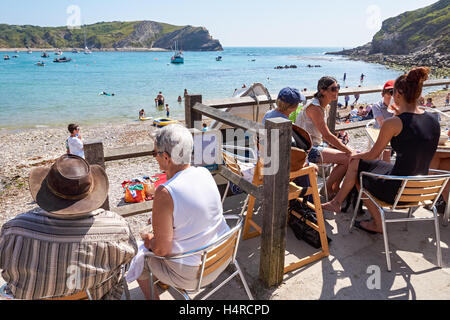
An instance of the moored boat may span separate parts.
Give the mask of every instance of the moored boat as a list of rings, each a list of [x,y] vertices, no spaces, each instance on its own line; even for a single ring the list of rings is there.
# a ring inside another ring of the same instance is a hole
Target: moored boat
[[[45,62],[43,61],[41,62],[37,62],[36,65],[39,66],[45,66]]]
[[[4,55],[4,60],[10,60],[10,57],[8,55]]]
[[[48,58],[49,57],[48,53],[44,52],[41,54],[42,59],[43,58]]]
[[[222,61],[222,56],[218,56],[217,58],[216,56],[216,61]]]
[[[181,50],[178,50],[177,46],[177,42],[175,42],[175,53],[173,57],[171,59],[171,63],[176,64],[182,64],[184,63],[184,59],[183,54]]]
[[[68,58],[70,59],[65,58],[67,57],[61,57],[63,58],[55,58],[53,62],[58,63],[69,62],[73,59]]]

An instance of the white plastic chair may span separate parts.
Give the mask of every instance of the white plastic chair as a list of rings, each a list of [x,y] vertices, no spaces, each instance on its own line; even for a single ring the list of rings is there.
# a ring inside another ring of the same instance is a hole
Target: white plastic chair
[[[352,230],[358,210],[359,204],[362,199],[369,199],[373,202],[379,211],[381,216],[386,258],[388,271],[391,271],[391,265],[387,229],[386,224],[394,222],[434,221],[435,225],[438,267],[442,267],[442,259],[440,242],[439,219],[435,205],[444,188],[450,177],[450,172],[439,170],[430,170],[430,172],[436,173],[436,175],[420,176],[395,176],[383,175],[366,172],[361,172],[360,177],[360,191],[350,226],[350,231]],[[368,190],[364,188],[363,177],[366,176],[402,182],[395,199],[394,204],[388,204],[374,197]],[[412,216],[414,209],[430,204],[433,212],[433,217],[429,218],[416,218]],[[398,209],[408,209],[408,218],[392,218],[386,219],[386,213],[399,213]],[[367,197],[362,198],[363,194]]]
[[[190,300],[189,294],[196,293],[204,286],[202,282],[205,276],[220,268],[226,269],[225,264],[235,266],[236,270],[232,275],[218,285],[201,299],[205,300],[217,291],[237,275],[239,275],[244,286],[246,292],[250,300],[254,300],[244,276],[236,260],[236,256],[243,225],[243,217],[238,215],[226,215],[224,219],[231,220],[229,219],[237,220],[236,225],[229,231],[214,242],[203,247],[171,257],[163,257],[157,256],[152,252],[146,252],[145,258],[156,258],[164,260],[170,260],[182,258],[194,255],[201,255],[202,260],[196,288],[193,290],[188,290],[185,288],[173,288],[187,300]],[[153,274],[150,269],[150,289],[152,300],[154,297],[154,285],[160,281],[153,282]]]

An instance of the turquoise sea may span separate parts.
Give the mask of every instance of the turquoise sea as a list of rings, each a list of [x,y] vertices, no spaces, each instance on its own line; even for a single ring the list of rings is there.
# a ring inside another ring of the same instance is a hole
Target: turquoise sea
[[[66,125],[71,122],[87,125],[100,123],[127,122],[136,121],[139,110],[144,108],[148,116],[157,117],[165,116],[165,111],[156,109],[154,99],[161,90],[171,110],[171,118],[184,119],[184,102],[178,104],[177,99],[183,92],[185,88],[191,93],[202,94],[204,100],[232,97],[235,88],[241,88],[244,83],[248,86],[255,82],[262,82],[273,95],[286,85],[303,89],[314,90],[320,77],[324,75],[335,76],[343,86],[355,87],[360,84],[361,72],[366,75],[363,85],[379,85],[390,79],[395,79],[401,72],[388,69],[384,66],[349,60],[339,57],[323,55],[328,51],[336,51],[342,48],[298,48],[228,47],[222,52],[184,52],[185,63],[181,65],[169,64],[173,52],[95,52],[89,55],[64,52],[63,56],[74,59],[67,63],[52,63],[55,56],[53,52],[49,52],[50,57],[46,59],[40,58],[41,52],[0,53],[0,129],[14,129]],[[361,96],[360,102],[376,102],[379,98],[379,94]],[[297,69],[273,69],[279,65],[298,65]],[[34,64],[42,59],[46,61],[46,67],[39,67]],[[114,96],[98,96],[103,91],[116,94]],[[348,74],[346,84],[342,83],[344,71]],[[319,68],[307,68],[308,64],[322,66]],[[7,61],[2,59],[6,53],[12,58]],[[219,55],[223,57],[222,62],[215,59]],[[11,57],[16,54],[20,56],[15,59]]]

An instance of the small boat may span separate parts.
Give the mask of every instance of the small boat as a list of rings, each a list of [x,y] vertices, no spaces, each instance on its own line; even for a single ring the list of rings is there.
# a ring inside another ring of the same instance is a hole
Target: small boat
[[[221,56],[217,56],[219,57],[216,57],[216,61],[222,61],[222,57]]]
[[[27,52],[28,54],[32,54],[34,52],[32,50],[28,50]]]
[[[74,49],[73,48],[72,53],[78,53],[80,52],[76,49]]]
[[[158,118],[153,120],[153,126],[155,126],[159,128],[161,128],[168,125],[173,124],[179,123],[177,122],[179,121],[168,118]]]
[[[84,54],[91,54],[92,53],[91,49],[90,51],[88,47],[85,47],[84,52]]]
[[[15,50],[15,53],[19,53],[19,51],[17,50]]]
[[[37,62],[36,65],[39,66],[45,66],[45,62],[43,61],[41,62]]]
[[[41,55],[42,58],[48,58],[49,56],[50,55],[45,52],[44,51]]]
[[[58,63],[66,62],[70,62],[72,59],[69,58],[68,60],[66,57],[61,57],[63,58],[55,58],[53,62]]]
[[[175,53],[173,57],[171,59],[171,63],[176,64],[183,64],[184,62],[184,58],[181,50],[178,50],[177,46],[177,42],[175,42]]]
[[[59,50],[55,52],[55,55],[61,55],[64,53],[60,50]]]
[[[7,55],[5,55],[4,58],[4,60],[10,60],[10,57]]]
[[[13,55],[12,58],[19,58],[19,56],[17,55]]]
[[[139,117],[139,120],[142,121],[146,121],[153,120],[153,118],[151,117]]]

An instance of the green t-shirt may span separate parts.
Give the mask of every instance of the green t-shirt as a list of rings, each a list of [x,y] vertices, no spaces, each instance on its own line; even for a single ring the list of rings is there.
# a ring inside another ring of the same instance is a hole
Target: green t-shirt
[[[294,123],[295,123],[297,117],[300,112],[304,106],[305,105],[299,105],[296,111],[292,112],[289,117],[290,120]]]

